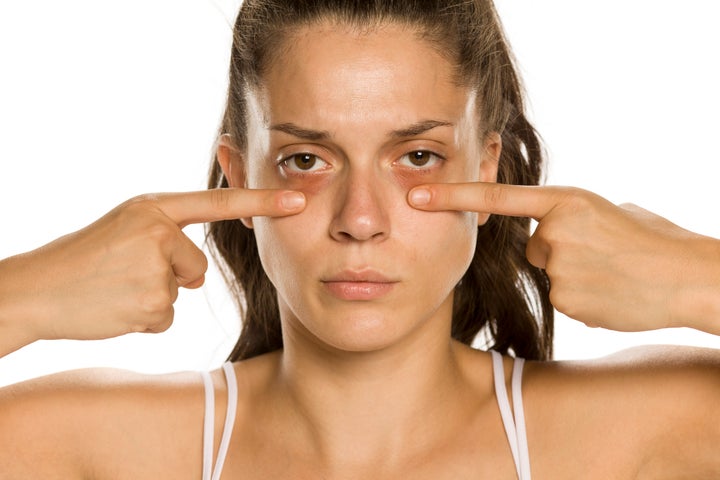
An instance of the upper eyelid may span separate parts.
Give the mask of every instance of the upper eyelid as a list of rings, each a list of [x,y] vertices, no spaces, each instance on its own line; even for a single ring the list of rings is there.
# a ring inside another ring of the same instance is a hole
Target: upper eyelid
[[[347,155],[342,147],[334,143],[330,142],[306,140],[299,138],[297,142],[283,143],[274,149],[279,152],[289,150],[293,152],[287,155],[299,153],[309,153],[317,151],[322,151],[324,155],[328,153],[331,155],[345,158]],[[403,149],[407,148],[407,144],[420,144],[420,146],[415,148],[411,148],[408,152],[412,151],[425,150],[441,155],[436,147],[423,147],[423,144],[430,143],[441,146],[440,150],[450,147],[445,139],[441,139],[433,137],[427,137],[422,134],[418,136],[405,138],[397,138],[379,147],[381,150],[392,149]]]
[[[416,138],[414,139],[408,139],[397,143],[393,148],[397,151],[404,151],[404,154],[419,151],[426,151],[445,158],[447,155],[447,151],[452,148],[452,146],[433,138]]]
[[[279,164],[295,156],[307,154],[308,155],[313,155],[326,162],[327,150],[320,148],[307,148],[307,145],[302,145],[302,148],[293,148],[283,147],[276,150],[275,161]],[[318,152],[322,149],[322,153]]]
[[[328,157],[339,157],[343,159],[347,158],[343,151],[336,151],[325,146],[309,143],[299,143],[282,146],[278,148],[275,157],[276,163],[280,164],[297,155],[307,154],[316,156],[321,160],[329,164]],[[436,156],[443,160],[447,160],[447,153],[442,151],[443,150],[426,145],[418,145],[418,139],[402,141],[397,145],[389,152],[394,157],[393,164],[407,155],[416,152],[427,152]],[[416,145],[406,145],[409,143],[415,143]],[[393,155],[392,150],[396,151]]]
[[[426,148],[415,148],[406,151],[398,157],[398,159],[402,158],[410,154],[418,152],[423,152],[428,153],[437,157],[442,160],[446,160],[447,156],[435,150]]]
[[[309,154],[314,155],[326,161],[324,157],[335,155],[337,154],[327,147],[320,145],[308,143],[299,143],[293,144],[284,145],[275,149],[277,153],[275,157],[279,164],[283,160],[296,155]]]

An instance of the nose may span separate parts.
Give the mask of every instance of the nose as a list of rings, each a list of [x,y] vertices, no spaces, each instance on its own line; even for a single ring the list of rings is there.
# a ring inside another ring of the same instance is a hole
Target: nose
[[[381,179],[375,178],[366,172],[349,173],[344,182],[339,186],[336,198],[336,209],[330,227],[330,234],[336,241],[380,241],[386,239],[390,232],[390,224],[388,212],[390,199],[385,200]]]

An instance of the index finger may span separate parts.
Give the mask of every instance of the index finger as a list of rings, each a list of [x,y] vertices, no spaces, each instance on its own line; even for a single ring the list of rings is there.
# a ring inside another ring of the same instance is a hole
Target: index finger
[[[193,192],[157,194],[153,196],[152,200],[162,212],[182,228],[192,223],[202,223],[260,216],[285,216],[298,213],[305,207],[305,196],[298,191],[258,189],[230,188],[220,188]]]
[[[562,188],[554,187],[526,186],[492,183],[474,182],[472,183],[438,184],[423,185],[413,188],[408,195],[408,200],[411,206],[422,210],[433,211],[468,211],[481,213],[534,218],[539,221],[549,213],[566,195]]]

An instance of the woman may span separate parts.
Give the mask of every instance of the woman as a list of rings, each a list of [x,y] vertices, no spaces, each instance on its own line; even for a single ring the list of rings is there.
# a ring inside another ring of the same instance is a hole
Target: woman
[[[125,203],[86,229],[29,254],[4,261],[2,291],[4,353],[40,338],[102,338],[134,331],[161,331],[170,325],[177,288],[202,284],[206,260],[177,228],[193,222],[221,221],[209,230],[235,289],[241,287],[247,303],[243,333],[231,358],[239,361],[202,379],[194,373],[151,378],[116,372],[74,372],[5,388],[0,395],[0,460],[8,477],[119,478],[208,478],[213,465],[228,478],[396,478],[402,475],[429,478],[699,478],[719,475],[718,370],[718,352],[694,350],[632,352],[591,364],[529,363],[472,349],[466,345],[486,326],[492,348],[541,361],[551,358],[551,305],[591,324],[630,330],[682,325],[718,333],[715,297],[718,269],[704,260],[717,253],[717,241],[688,233],[644,211],[620,209],[586,191],[537,187],[542,161],[536,135],[525,118],[519,85],[491,3],[351,2],[316,2],[246,2],[237,20],[227,104],[210,185],[235,187],[199,193],[141,197]],[[671,269],[680,250],[687,269],[679,285],[657,276],[648,286],[645,256],[668,261],[659,271]],[[620,303],[629,286],[669,298],[653,314],[642,313],[656,298],[632,295],[636,310]],[[47,264],[57,268],[63,284],[41,274]],[[627,250],[622,234],[650,247]],[[528,216],[541,221],[530,242]],[[625,250],[622,259],[602,253]]]

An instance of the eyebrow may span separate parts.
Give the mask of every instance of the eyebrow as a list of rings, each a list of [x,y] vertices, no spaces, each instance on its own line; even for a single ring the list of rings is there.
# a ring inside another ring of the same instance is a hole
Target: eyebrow
[[[328,140],[330,137],[330,133],[326,131],[308,129],[300,127],[292,123],[283,123],[270,126],[270,130],[279,131],[303,139],[311,141]]]
[[[282,132],[309,141],[318,141],[330,139],[331,135],[327,130],[316,130],[304,128],[292,123],[282,123],[270,126],[270,130]],[[393,138],[404,138],[416,136],[438,127],[447,126],[455,126],[450,122],[434,120],[423,120],[410,125],[401,129],[390,131],[389,136]]]
[[[438,127],[445,126],[454,126],[454,124],[449,122],[434,120],[425,120],[413,124],[403,129],[395,130],[390,133],[390,136],[394,138],[403,138],[416,136]]]

